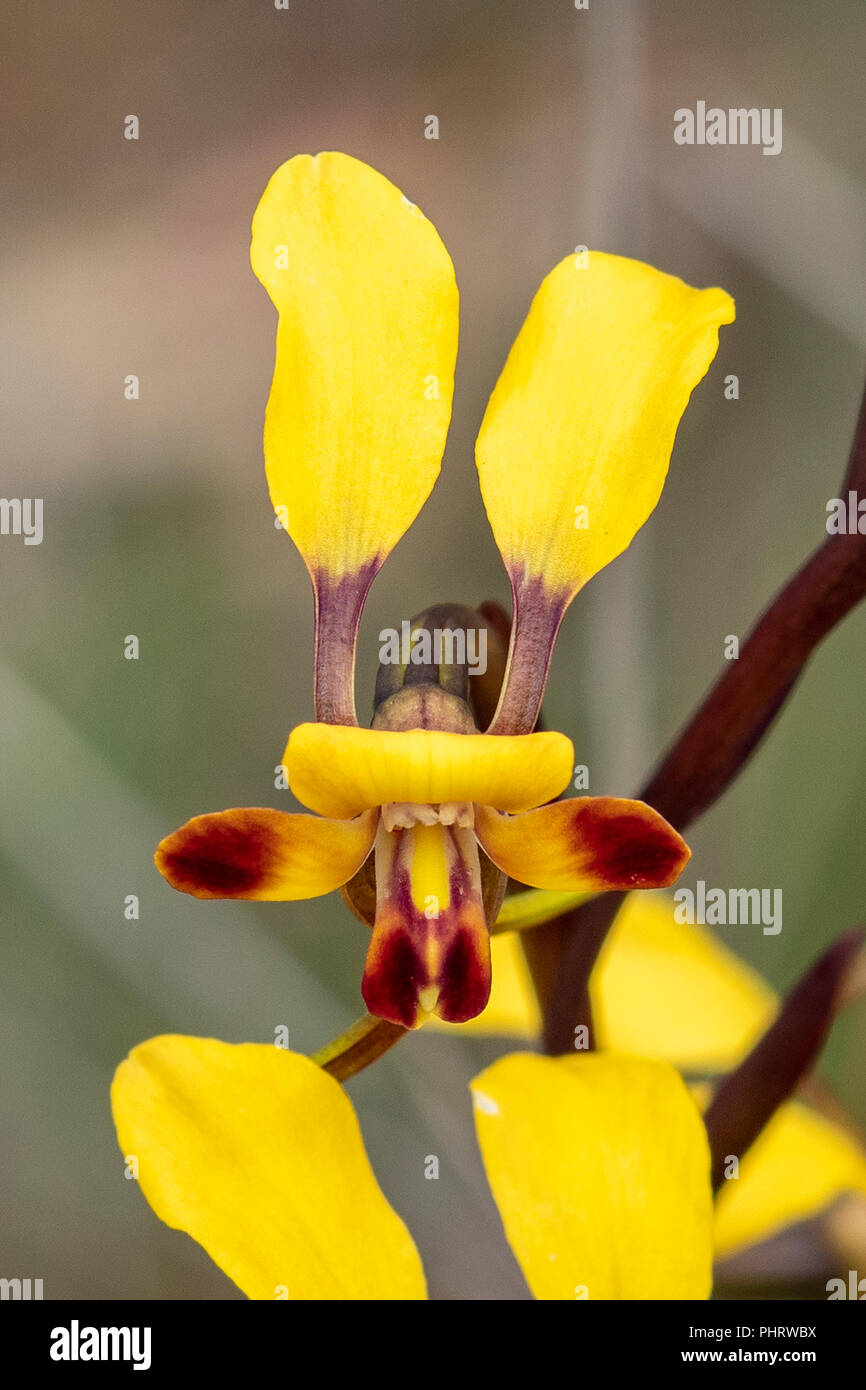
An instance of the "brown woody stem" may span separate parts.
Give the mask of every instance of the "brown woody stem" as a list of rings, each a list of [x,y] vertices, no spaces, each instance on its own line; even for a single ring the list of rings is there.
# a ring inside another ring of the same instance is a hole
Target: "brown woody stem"
[[[741,1158],[781,1104],[788,1098],[815,1060],[828,1033],[843,992],[845,979],[863,945],[864,930],[853,927],[828,949],[794,987],[785,1000],[775,1021],[742,1063],[721,1084],[705,1116],[712,1157],[713,1187],[717,1190],[724,1178],[728,1158]]]

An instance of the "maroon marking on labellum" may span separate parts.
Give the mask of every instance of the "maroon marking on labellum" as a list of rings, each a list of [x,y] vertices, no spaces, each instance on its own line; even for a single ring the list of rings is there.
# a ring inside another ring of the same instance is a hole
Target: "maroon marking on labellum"
[[[459,854],[453,860],[450,871],[450,903],[436,916],[429,917],[413,902],[409,872],[402,860],[403,838],[412,835],[410,830],[397,830],[396,852],[389,871],[387,893],[380,901],[366,962],[361,992],[370,1013],[408,1028],[416,1026],[419,1016],[421,991],[433,987],[439,992],[434,1011],[446,1021],[462,1022],[479,1014],[488,1002],[490,987],[490,960],[489,937],[482,904],[469,869]]]
[[[375,926],[368,953],[362,985],[362,997],[371,1014],[407,1028],[414,1028],[418,1015],[418,991],[421,986],[418,955],[406,927],[400,923]]]
[[[591,802],[577,813],[572,824],[572,834],[576,850],[589,851],[589,867],[594,879],[608,888],[665,887],[676,881],[689,858],[689,851],[682,839],[663,819],[649,812],[642,814],[631,811],[609,811]]]
[[[264,819],[249,812],[218,813],[197,817],[163,841],[156,853],[156,866],[173,887],[197,897],[240,898],[254,896],[261,891],[268,880],[275,856],[276,838],[273,830]]]
[[[491,987],[491,971],[489,938],[485,925],[480,928],[474,923],[469,927],[462,925],[458,928],[443,967],[441,988],[437,1012],[444,1021],[456,1023],[466,1022],[480,1014],[488,1003]]]

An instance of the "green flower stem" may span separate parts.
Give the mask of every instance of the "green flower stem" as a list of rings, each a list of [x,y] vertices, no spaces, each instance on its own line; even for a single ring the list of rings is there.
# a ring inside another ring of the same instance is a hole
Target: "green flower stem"
[[[340,1035],[311,1056],[311,1060],[342,1083],[375,1061],[406,1035],[409,1030],[366,1013]]]
[[[599,894],[591,891],[577,891],[526,889],[510,895],[505,898],[495,922],[491,928],[491,936],[507,931],[522,931],[540,926],[578,907]]]

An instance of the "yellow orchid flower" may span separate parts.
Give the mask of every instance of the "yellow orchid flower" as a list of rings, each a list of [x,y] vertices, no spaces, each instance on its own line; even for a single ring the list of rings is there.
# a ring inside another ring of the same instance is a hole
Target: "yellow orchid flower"
[[[722,290],[697,291],[640,263],[599,253],[563,261],[544,281],[494,391],[478,437],[477,464],[485,507],[511,582],[514,618],[487,679],[464,656],[415,656],[414,639],[476,623],[496,647],[504,628],[496,606],[431,608],[407,626],[414,648],[380,667],[372,729],[358,728],[352,683],[358,622],[372,580],[434,486],[448,426],[457,335],[457,294],[450,260],[429,221],[381,175],[342,154],[292,159],[273,176],[254,219],[251,261],[279,311],[276,365],[265,425],[265,462],[273,507],[307,563],[315,595],[314,722],[293,730],[284,756],[290,787],[313,816],[248,807],[195,818],[160,844],[156,863],[172,885],[201,898],[300,899],[342,888],[347,904],[373,929],[362,990],[371,1014],[311,1059],[268,1046],[169,1036],[142,1043],[118,1069],[111,1094],[119,1142],[153,1208],[167,1224],[190,1233],[250,1298],[424,1299],[425,1277],[412,1237],[379,1188],[341,1082],[408,1027],[459,1023],[468,1031],[533,1033],[541,1020],[512,936],[493,937],[497,968],[491,997],[490,932],[544,923],[595,893],[673,883],[689,854],[677,831],[646,803],[599,797],[555,801],[570,780],[574,750],[562,734],[534,732],[560,620],[579,588],[626,547],[652,510],[662,489],[678,421],[734,309]],[[490,1065],[471,1085],[478,1144],[508,1242],[537,1299],[701,1299],[710,1296],[713,1261],[866,1187],[866,1158],[848,1133],[790,1097],[821,1046],[859,939],[847,933],[782,1001],[703,929],[679,927],[660,899],[629,900],[604,948],[590,985],[601,1051],[555,1058],[517,1052]],[[507,876],[528,887],[502,904]],[[681,1071],[714,1078],[690,1090]]]
[[[344,888],[351,906],[373,929],[361,990],[370,1013],[398,1026],[415,1027],[432,1012],[450,1023],[467,1021],[482,1012],[490,993],[489,931],[498,913],[507,876],[551,892],[663,887],[676,880],[690,853],[679,834],[642,801],[586,797],[550,803],[570,782],[575,755],[561,734],[533,732],[561,618],[578,589],[629,544],[660,496],[680,416],[716,352],[719,326],[733,319],[733,301],[720,289],[698,291],[644,264],[599,252],[563,261],[544,279],[490,401],[478,438],[477,465],[486,510],[513,587],[514,620],[499,702],[486,718],[466,660],[401,659],[380,680],[373,729],[357,727],[353,683],[357,625],[373,577],[423,504],[436,479],[449,421],[457,334],[457,294],[451,260],[430,222],[384,176],[344,154],[294,157],[274,173],[254,217],[251,262],[279,312],[276,363],[265,423],[265,461],[272,504],[307,564],[315,596],[314,694],[317,720],[293,730],[284,756],[290,788],[317,817],[252,807],[196,817],[160,843],[156,864],[172,886],[196,896],[293,900]],[[427,632],[430,615],[421,615],[411,630]]]
[[[719,326],[733,319],[733,302],[720,289],[698,291],[641,263],[596,252],[557,265],[541,287],[494,391],[478,438],[477,463],[485,507],[511,583],[515,615],[499,679],[483,686],[464,659],[401,659],[380,672],[373,728],[358,728],[353,683],[357,628],[370,583],[434,486],[448,426],[457,335],[457,294],[450,260],[430,222],[381,175],[343,154],[293,158],[273,175],[254,219],[251,260],[279,311],[275,373],[265,422],[265,459],[272,504],[308,566],[315,597],[314,722],[292,730],[284,757],[290,788],[313,815],[246,807],[197,817],[160,843],[156,865],[173,886],[199,897],[294,900],[342,889],[351,908],[373,928],[362,988],[372,1018],[312,1059],[269,1046],[170,1036],[144,1042],[118,1069],[111,1094],[118,1138],[155,1212],[170,1225],[189,1233],[251,1298],[420,1299],[427,1291],[412,1236],[378,1189],[350,1103],[339,1083],[341,1061],[378,1026],[414,1027],[434,1014],[446,1023],[482,1018],[490,995],[490,928],[545,920],[582,894],[672,884],[689,855],[669,823],[643,802],[585,797],[554,801],[570,781],[574,755],[568,738],[534,731],[559,624],[579,588],[628,545],[659,499],[681,413],[716,351]],[[607,1051],[558,1059],[519,1054],[500,1059],[473,1082],[472,1097],[480,1148],[507,1237],[536,1298],[706,1298],[710,1293],[713,1246],[712,1149],[696,1101],[669,1061]],[[473,622],[495,638],[497,617],[482,610],[429,610],[409,625],[412,635]],[[544,894],[544,908],[501,906],[507,876]]]

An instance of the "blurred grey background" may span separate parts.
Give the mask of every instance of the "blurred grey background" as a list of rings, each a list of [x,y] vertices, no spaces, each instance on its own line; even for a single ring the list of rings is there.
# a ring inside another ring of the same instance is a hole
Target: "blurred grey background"
[[[44,498],[44,543],[2,536],[2,869],[0,1274],[44,1278],[46,1298],[239,1297],[196,1245],[160,1225],[123,1172],[107,1105],[112,1068],[138,1040],[168,1030],[266,1042],[285,1023],[297,1050],[313,1050],[357,1016],[365,934],[336,897],[293,906],[199,903],[172,892],[150,862],[156,840],[195,813],[238,804],[293,805],[272,783],[289,727],[311,715],[311,603],[305,571],[288,538],[273,528],[261,457],[261,427],[272,367],[274,311],[248,266],[249,218],[273,168],[297,152],[340,148],[378,167],[434,220],[454,259],[461,296],[461,348],[451,434],[436,494],[377,580],[362,628],[357,697],[366,721],[379,631],[433,602],[508,598],[478,494],[471,453],[486,400],[539,281],[577,243],[635,255],[700,286],[719,283],[735,295],[739,316],[683,420],[663,501],[629,552],[589,585],[565,622],[546,706],[547,722],[573,736],[595,793],[632,793],[721,665],[725,636],[739,634],[824,532],[825,506],[841,480],[863,374],[866,210],[862,80],[866,19],[862,2],[594,0],[581,12],[568,0],[292,1],[287,13],[265,0],[96,0],[43,6],[4,4],[2,495]],[[692,834],[694,882],[784,889],[782,935],[731,927],[725,938],[781,987],[839,930],[865,916],[863,699],[865,614],[859,612],[826,641],[755,762]],[[476,1158],[465,1083],[503,1045],[428,1036],[411,1038],[350,1086],[380,1183],[412,1228],[438,1299],[522,1298],[526,1291],[505,1244]],[[674,145],[673,111],[696,103],[783,108],[783,153]],[[836,1093],[865,1120],[862,1005],[836,1027],[823,1068]],[[441,1180],[424,1181],[424,1156],[439,1155]],[[124,920],[124,897],[140,895],[140,921]],[[123,140],[123,118],[140,116],[140,140]],[[740,400],[723,398],[725,374],[739,375]],[[141,400],[123,399],[128,373],[140,376]],[[125,635],[140,637],[140,660],[123,659]],[[440,140],[424,139],[426,115],[439,116]]]

